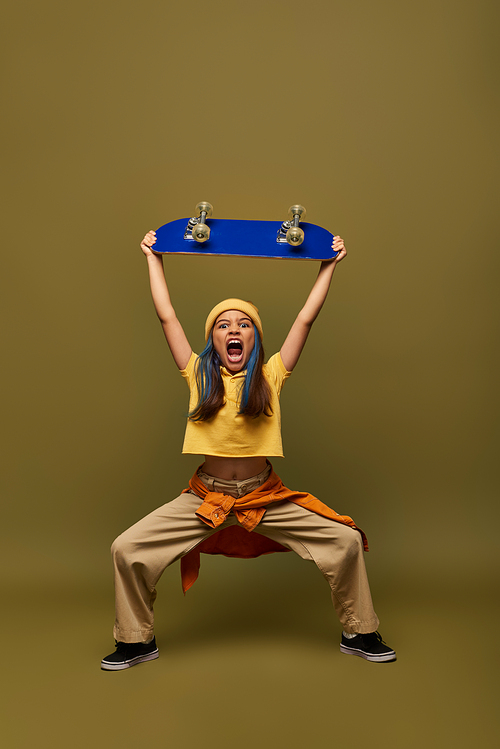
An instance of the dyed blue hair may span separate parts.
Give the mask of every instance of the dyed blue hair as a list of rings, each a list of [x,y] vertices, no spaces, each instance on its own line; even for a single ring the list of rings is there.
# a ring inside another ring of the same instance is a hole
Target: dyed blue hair
[[[241,392],[240,405],[240,413],[245,409],[248,404],[249,392],[252,379],[258,359],[259,353],[261,346],[261,341],[259,333],[255,325],[254,326],[254,332],[255,338],[254,345],[247,364],[247,368]]]
[[[200,409],[214,389],[223,392],[222,376],[220,372],[221,361],[213,343],[212,331],[211,331],[204,349],[198,357],[196,364],[196,380],[199,396],[198,404],[188,415],[194,422],[202,419],[199,413]],[[262,345],[258,329],[254,326],[254,345],[248,361],[245,375],[240,392],[240,405],[239,412],[242,413],[248,405],[250,387]]]

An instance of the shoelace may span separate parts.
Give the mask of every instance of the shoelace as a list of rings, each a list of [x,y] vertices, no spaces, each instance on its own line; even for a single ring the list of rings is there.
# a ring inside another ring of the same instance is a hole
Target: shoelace
[[[122,653],[126,653],[130,651],[131,646],[137,645],[139,643],[127,643],[115,640],[115,643],[117,652]]]
[[[378,631],[364,635],[363,636],[363,637],[367,637],[378,642],[386,645],[386,643],[384,642],[382,637]]]

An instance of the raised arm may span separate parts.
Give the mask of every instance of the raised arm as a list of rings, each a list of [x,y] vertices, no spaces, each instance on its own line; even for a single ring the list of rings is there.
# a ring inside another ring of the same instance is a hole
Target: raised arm
[[[305,304],[299,313],[289,332],[280,352],[284,366],[289,371],[293,370],[299,358],[312,326],[318,315],[326,299],[336,265],[345,257],[346,251],[343,240],[339,237],[335,237],[331,247],[339,254],[333,260],[322,262],[317,278]]]
[[[141,242],[141,248],[148,261],[150,284],[154,305],[168,344],[175,362],[179,369],[184,369],[187,365],[191,356],[192,350],[182,327],[173,308],[164,273],[162,256],[154,254],[151,249],[156,241],[155,231],[149,231]]]

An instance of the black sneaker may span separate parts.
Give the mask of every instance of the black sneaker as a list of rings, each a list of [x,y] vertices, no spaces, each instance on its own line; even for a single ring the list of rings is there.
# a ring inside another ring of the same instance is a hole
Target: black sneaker
[[[396,660],[396,653],[383,642],[381,635],[377,632],[366,634],[358,634],[354,637],[346,638],[343,633],[340,648],[341,653],[356,655],[373,662],[390,662]]]
[[[143,662],[149,661],[158,658],[159,654],[154,637],[151,643],[145,644],[140,642],[136,643],[131,643],[117,642],[115,652],[105,657],[101,662],[101,670],[120,670],[128,668]]]

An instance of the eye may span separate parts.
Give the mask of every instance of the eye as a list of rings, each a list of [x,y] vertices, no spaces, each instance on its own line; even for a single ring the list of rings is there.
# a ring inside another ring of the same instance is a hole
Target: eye
[[[250,327],[248,323],[244,322],[245,323],[241,323],[241,327],[248,327],[246,328]]]
[[[218,325],[219,329],[224,329],[222,328],[228,327],[227,324],[228,323],[222,323]]]

